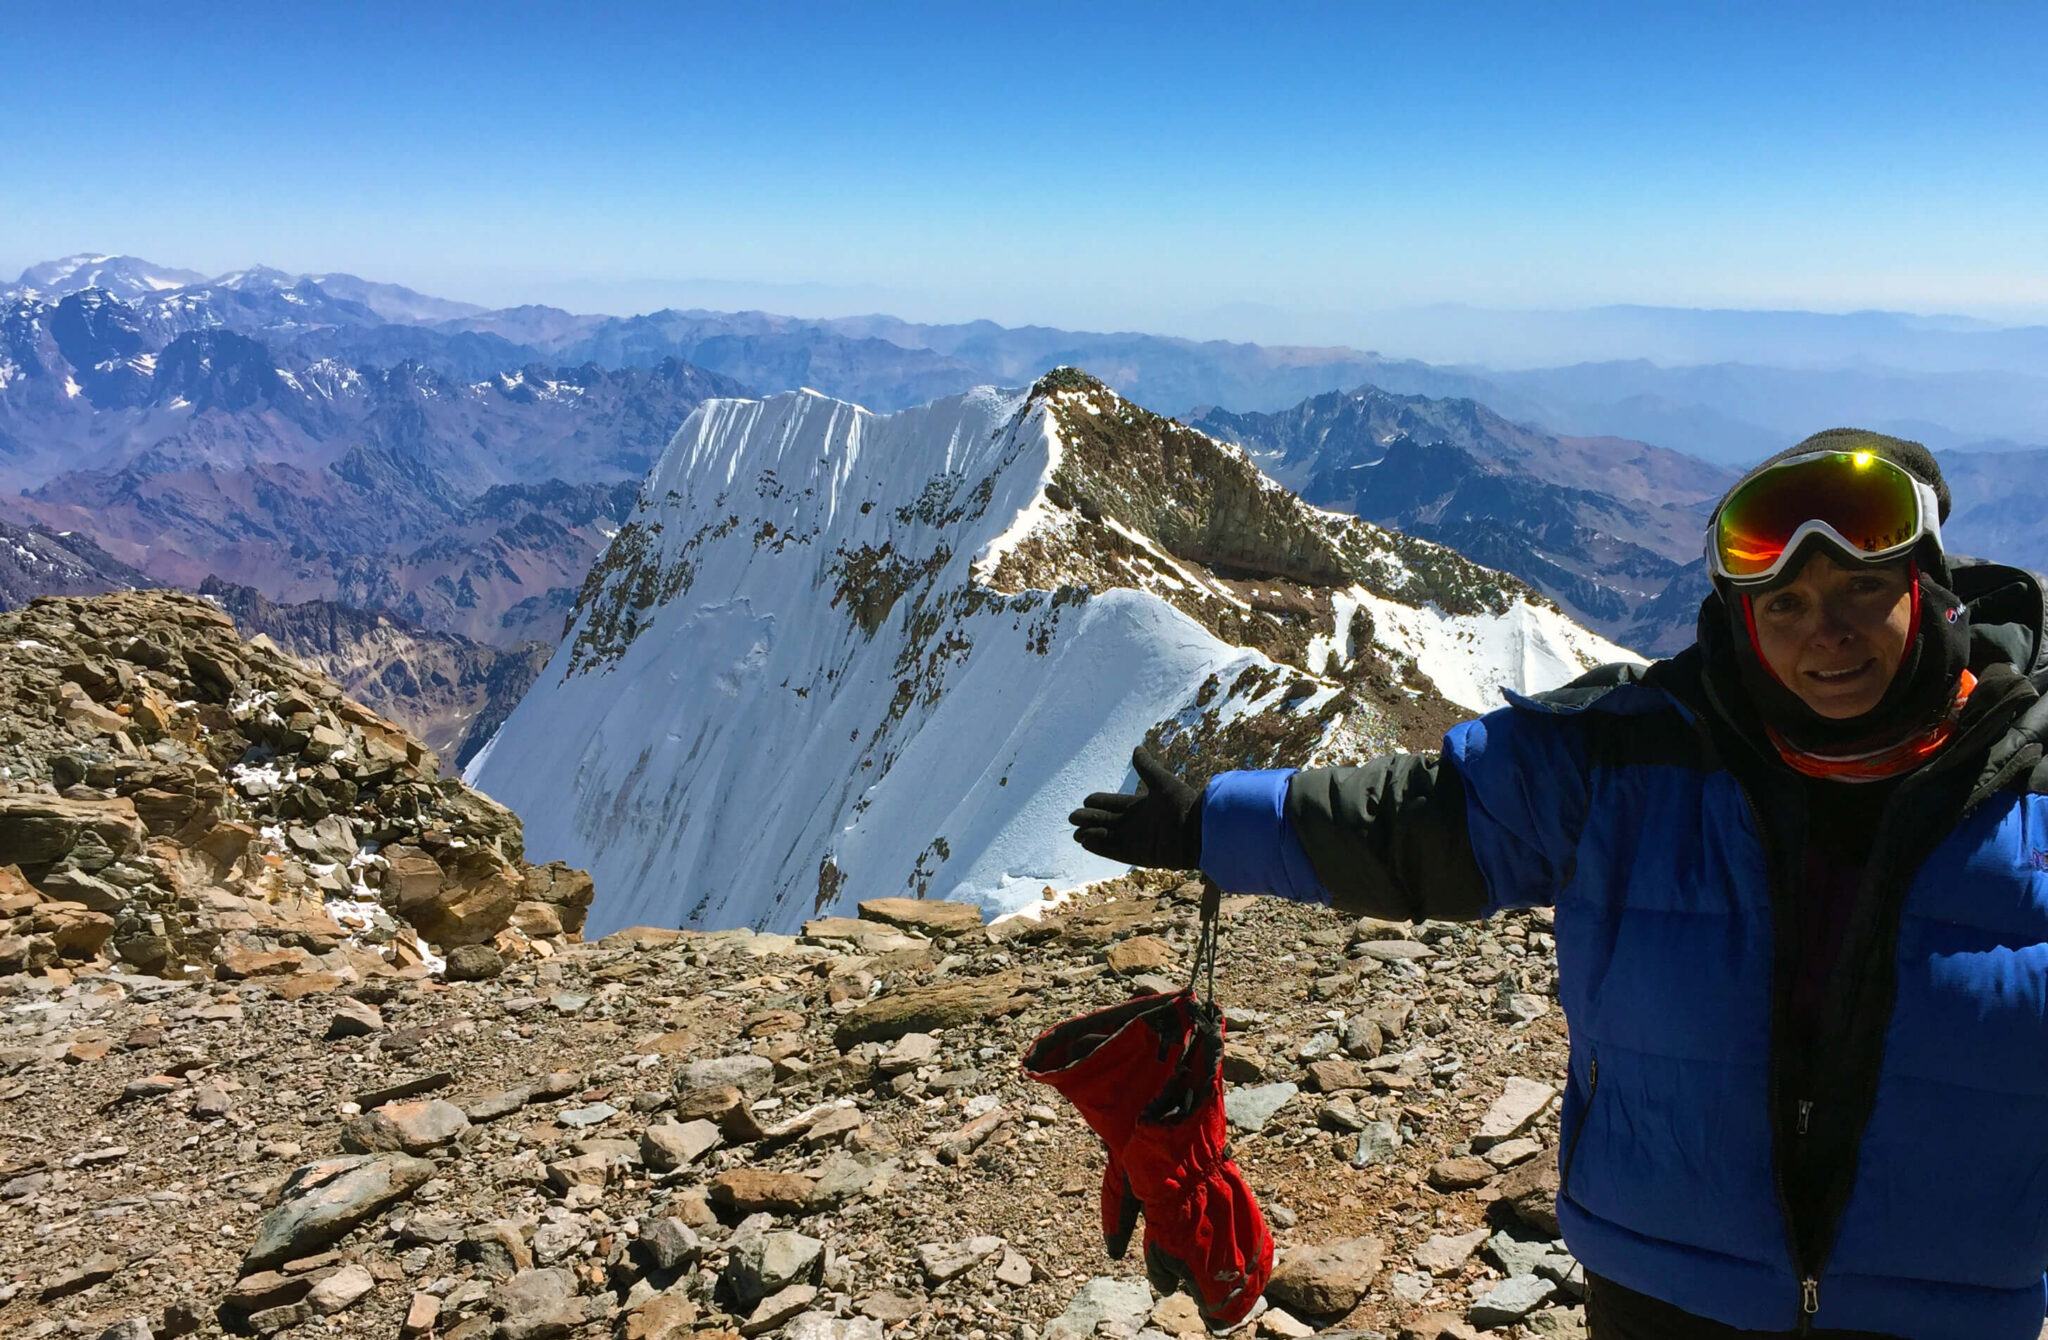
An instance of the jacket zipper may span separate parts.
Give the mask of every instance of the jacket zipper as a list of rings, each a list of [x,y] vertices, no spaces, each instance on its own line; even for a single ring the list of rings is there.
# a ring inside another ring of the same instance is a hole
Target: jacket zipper
[[[1785,1167],[1789,1150],[1774,1150],[1773,1178],[1795,1275],[1801,1280],[1801,1315],[1798,1332],[1808,1333],[1818,1306],[1817,1270],[1810,1274],[1787,1188]],[[1768,1098],[1774,1131],[1782,1132],[1781,1066],[1777,1054],[1778,1030],[1782,1028],[1778,965],[1773,963],[1773,1036],[1768,1068]],[[1750,787],[1737,770],[1722,764],[1744,802],[1761,844],[1768,832]],[[1810,1100],[1800,1100],[1799,1131],[1803,1135],[1811,1111]],[[1783,894],[1776,886],[1776,870],[1767,855],[1767,866],[1771,867],[1773,904],[1777,904]],[[1786,928],[1773,916],[1774,934],[1782,936]],[[1784,952],[1780,946],[1773,954]]]
[[[1565,1153],[1560,1170],[1559,1195],[1568,1194],[1570,1171],[1592,1112],[1594,1099],[1597,1095],[1599,1070],[1597,1054],[1589,1061],[1589,1087],[1587,1101],[1578,1126],[1573,1135],[1572,1143]]]

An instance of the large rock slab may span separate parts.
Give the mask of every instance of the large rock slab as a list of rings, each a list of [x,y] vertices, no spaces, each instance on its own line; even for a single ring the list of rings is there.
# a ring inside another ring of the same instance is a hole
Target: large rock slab
[[[1505,1082],[1502,1092],[1490,1106],[1473,1135],[1471,1145],[1475,1152],[1483,1152],[1493,1145],[1518,1136],[1546,1110],[1557,1093],[1551,1085],[1521,1077],[1510,1077]]]
[[[256,1237],[244,1260],[244,1272],[266,1269],[322,1250],[406,1196],[434,1175],[434,1163],[402,1154],[342,1156],[304,1165],[291,1174],[280,1191],[280,1202],[258,1222]]]
[[[364,1153],[399,1151],[416,1155],[454,1140],[470,1127],[470,1121],[461,1108],[441,1099],[393,1102],[356,1117],[343,1128],[342,1137],[345,1148]]]
[[[978,905],[938,900],[923,900],[897,897],[866,900],[858,904],[859,918],[904,929],[921,931],[931,935],[956,935],[979,929],[983,926],[983,912]]]
[[[1302,1316],[1333,1319],[1349,1312],[1363,1297],[1381,1268],[1383,1245],[1374,1237],[1356,1237],[1291,1249],[1282,1256],[1266,1289],[1268,1299]]]
[[[958,1026],[977,1019],[997,1017],[1026,1007],[1031,1001],[1022,972],[1008,971],[960,982],[900,990],[862,1004],[846,1016],[834,1033],[835,1044],[843,1051],[864,1042],[889,1042],[913,1032],[930,1032]]]

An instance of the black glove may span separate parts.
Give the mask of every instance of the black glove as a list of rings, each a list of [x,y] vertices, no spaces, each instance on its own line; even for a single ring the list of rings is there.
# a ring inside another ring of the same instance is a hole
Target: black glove
[[[1137,793],[1093,793],[1069,817],[1076,841],[1096,855],[1138,866],[1173,869],[1198,869],[1201,853],[1202,787],[1192,786],[1167,771],[1142,745],[1134,750],[1132,762],[1141,780]]]

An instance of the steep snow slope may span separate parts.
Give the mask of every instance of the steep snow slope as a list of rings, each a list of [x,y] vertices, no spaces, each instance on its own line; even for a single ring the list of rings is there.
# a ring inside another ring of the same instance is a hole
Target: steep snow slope
[[[1083,793],[1125,783],[1131,745],[1148,737],[1169,759],[1200,770],[1338,758],[1428,742],[1504,685],[1538,691],[1623,652],[1570,624],[1525,587],[1440,548],[1310,508],[1260,474],[1240,451],[1131,406],[1085,375],[1061,369],[1025,393],[982,389],[883,417],[813,393],[708,402],[692,414],[643,488],[635,515],[593,570],[556,656],[468,776],[523,816],[530,851],[590,868],[599,889],[591,933],[631,924],[746,924],[778,929],[861,898],[901,893],[975,899],[999,910],[1118,871],[1072,844],[1063,817]]]

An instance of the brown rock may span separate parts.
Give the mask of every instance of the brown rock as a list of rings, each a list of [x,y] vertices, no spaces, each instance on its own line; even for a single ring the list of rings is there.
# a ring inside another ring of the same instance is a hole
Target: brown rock
[[[1151,902],[1124,899],[1087,908],[1062,919],[1047,919],[1050,928],[1068,943],[1081,947],[1100,945],[1161,926],[1166,920]]]
[[[1312,1062],[1307,1069],[1314,1088],[1325,1094],[1368,1088],[1370,1083],[1368,1073],[1357,1062],[1334,1058]]]
[[[811,1209],[815,1185],[811,1179],[795,1174],[781,1173],[749,1168],[739,1168],[722,1173],[710,1183],[709,1196],[715,1204],[729,1207],[743,1215],[759,1212],[786,1214],[805,1213]]]
[[[693,1332],[698,1313],[697,1306],[685,1297],[672,1294],[659,1294],[626,1314],[620,1333],[623,1340],[681,1340]]]
[[[1266,1290],[1267,1298],[1299,1315],[1320,1318],[1340,1317],[1356,1306],[1380,1270],[1383,1251],[1381,1243],[1373,1237],[1356,1237],[1288,1250],[1278,1263]]]
[[[598,942],[599,947],[605,949],[629,949],[643,952],[676,944],[681,938],[681,931],[668,928],[637,926],[622,929],[604,937]]]
[[[836,1046],[842,1051],[865,1041],[890,1041],[912,1032],[931,1032],[960,1025],[981,1018],[994,1018],[1026,1008],[1035,999],[1027,993],[1023,973],[1013,970],[962,982],[903,989],[864,1003],[845,1016],[833,1035]]]
[[[103,1252],[96,1252],[86,1257],[80,1264],[53,1277],[41,1289],[38,1296],[41,1301],[48,1302],[86,1290],[113,1277],[124,1265],[122,1258]]]
[[[131,801],[124,797],[102,800],[78,800],[38,793],[0,795],[0,857],[33,879],[68,853],[87,831],[96,834],[118,855],[138,850],[145,832]]]
[[[1520,1221],[1547,1237],[1554,1238],[1561,1236],[1555,1203],[1559,1187],[1558,1159],[1548,1154],[1524,1162],[1505,1175],[1497,1187],[1501,1197]]]
[[[1106,951],[1105,960],[1112,971],[1125,975],[1164,970],[1173,964],[1173,952],[1170,945],[1161,937],[1144,935],[1114,943]]]
[[[403,1340],[422,1340],[431,1334],[438,1319],[441,1303],[440,1298],[434,1294],[421,1292],[412,1297],[402,1324],[400,1333]]]
[[[533,939],[545,939],[562,935],[565,929],[559,908],[551,904],[537,901],[525,901],[515,905],[510,917],[510,926]]]
[[[978,905],[946,901],[903,898],[880,898],[858,903],[859,918],[934,935],[957,935],[982,929],[983,912]]]
[[[1481,1340],[1481,1334],[1455,1314],[1436,1312],[1412,1318],[1403,1324],[1399,1332],[1399,1340]]]
[[[230,946],[222,950],[215,959],[214,974],[218,980],[229,981],[259,977],[282,976],[299,972],[308,962],[310,957],[303,949],[291,948],[268,951],[259,951],[237,946]]]
[[[396,1151],[418,1154],[447,1143],[469,1128],[469,1120],[459,1107],[440,1098],[389,1103],[356,1117],[344,1126],[342,1136],[343,1147],[362,1153]]]
[[[716,1085],[678,1093],[673,1106],[675,1117],[681,1123],[704,1118],[717,1124],[727,1139],[735,1143],[749,1143],[761,1139],[764,1133],[741,1091],[730,1085]]]
[[[586,871],[570,867],[560,861],[552,861],[540,866],[526,866],[522,872],[524,900],[549,904],[554,907],[564,932],[573,934],[581,931],[594,896],[594,882]]]
[[[115,929],[115,919],[106,913],[88,910],[77,904],[61,902],[45,902],[35,907],[29,918],[29,927],[34,934],[48,937],[51,944],[65,957],[88,958],[98,954]]]
[[[1483,1159],[1472,1157],[1442,1159],[1432,1167],[1429,1174],[1430,1185],[1443,1191],[1466,1190],[1483,1185],[1495,1175],[1495,1169]]]

